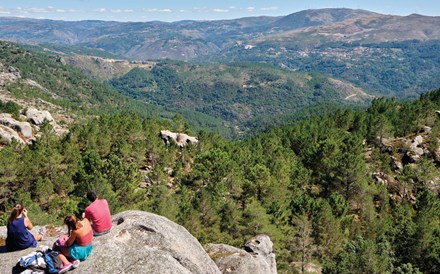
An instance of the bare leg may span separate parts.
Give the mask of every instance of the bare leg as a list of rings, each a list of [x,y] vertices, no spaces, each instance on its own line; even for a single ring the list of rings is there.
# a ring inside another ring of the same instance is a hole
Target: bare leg
[[[36,241],[41,241],[43,237],[43,235],[41,234],[32,234],[34,237]]]
[[[58,255],[58,256],[62,262],[64,266],[69,264],[69,262],[65,255],[61,253],[59,254]]]
[[[58,246],[58,250],[60,253],[60,255],[64,255],[65,258],[70,259],[71,259],[70,256],[69,251],[68,253],[68,248],[64,246]]]

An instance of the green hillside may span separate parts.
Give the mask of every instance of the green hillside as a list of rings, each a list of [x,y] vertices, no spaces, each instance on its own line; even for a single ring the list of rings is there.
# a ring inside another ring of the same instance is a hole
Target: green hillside
[[[349,43],[321,41],[321,38],[313,37],[317,39],[313,48],[304,48],[301,44],[303,37],[294,37],[297,42],[286,45],[279,41],[263,42],[248,50],[238,47],[232,48],[217,56],[211,56],[211,60],[229,60],[233,62],[266,63],[297,71],[310,72],[319,72],[327,76],[338,78],[353,83],[368,92],[382,96],[395,96],[399,98],[415,98],[427,90],[432,90],[440,85],[440,80],[437,76],[440,72],[440,44],[438,40],[424,41],[413,40],[397,42],[377,43]]]
[[[162,107],[167,110],[180,113],[197,129],[211,128],[220,122],[223,127],[223,134],[227,136],[239,136],[253,131],[262,129],[271,124],[280,117],[300,111],[312,105],[316,105],[325,102],[333,102],[337,104],[360,104],[370,101],[372,97],[349,84],[333,80],[316,73],[302,73],[290,72],[266,65],[256,64],[204,65],[167,61],[158,62],[151,70],[136,68],[124,75],[108,81],[114,88],[139,100],[146,100]]]
[[[133,112],[145,117],[154,112],[158,111],[156,107],[149,105],[144,102],[134,100],[127,96],[123,95],[108,85],[95,80],[72,67],[64,65],[60,62],[60,57],[27,50],[14,44],[0,41],[0,63],[5,67],[13,67],[19,70],[21,78],[6,85],[4,89],[15,97],[27,100],[36,99],[40,99],[58,106],[72,114],[87,115],[94,115],[104,113],[109,113],[122,110]]]
[[[117,61],[96,57],[69,56],[32,51],[7,42],[1,42],[0,55],[0,62],[5,68],[12,67],[18,69],[21,78],[8,84],[5,88],[13,97],[29,101],[41,99],[61,108],[63,112],[75,115],[96,115],[124,110],[146,117],[152,114],[170,119],[178,113],[185,118],[189,127],[197,131],[204,130],[219,133],[224,136],[238,138],[264,130],[275,124],[285,124],[285,117],[291,117],[311,106],[318,106],[322,104],[345,105],[361,105],[370,101],[372,97],[353,85],[315,73],[302,73],[290,72],[270,66],[259,64],[203,65],[171,61],[149,62],[139,62]],[[100,78],[110,78],[112,73],[119,75],[133,67],[128,73],[104,82],[98,80],[101,73],[106,75]],[[77,68],[71,67],[68,63],[75,64]]]

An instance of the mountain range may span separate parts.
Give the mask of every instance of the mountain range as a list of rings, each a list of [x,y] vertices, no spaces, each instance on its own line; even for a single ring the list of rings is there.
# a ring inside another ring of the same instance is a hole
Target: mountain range
[[[148,60],[167,59],[205,63],[212,62],[226,64],[233,62],[266,63],[293,71],[318,72],[347,81],[376,95],[403,98],[412,98],[439,86],[440,57],[440,17],[433,17],[414,14],[407,16],[386,15],[363,10],[341,9],[320,9],[302,11],[285,16],[273,17],[265,16],[211,21],[145,22],[82,21],[75,22],[4,17],[0,17],[0,39],[29,44],[51,51],[72,55],[83,54],[104,57],[142,61]]]
[[[261,36],[271,35],[295,29],[334,23],[349,19],[375,14],[367,11],[343,9],[327,9],[325,10],[305,11],[282,17],[253,17],[230,20],[206,21],[180,21],[172,23],[160,22],[119,22],[97,21],[82,21],[74,22],[20,18],[10,18],[6,17],[0,18],[0,38],[20,42],[45,42],[68,45],[79,45],[92,48],[98,48],[133,59],[139,60],[165,58],[181,60],[188,60],[216,53],[239,42],[245,42]]]
[[[320,9],[303,11],[280,17],[252,17],[228,20],[206,21],[179,21],[171,23],[155,21],[149,22],[81,21],[62,21],[22,18],[0,17],[0,38],[20,42],[44,42],[65,45],[76,45],[100,49],[132,59],[138,60],[166,58],[180,60],[190,60],[226,50],[237,45],[273,43],[280,47],[297,48],[313,48],[317,46],[333,42],[352,43],[381,43],[397,41],[417,40],[424,41],[440,39],[440,31],[437,27],[440,22],[440,17],[431,17],[414,14],[407,16],[384,15],[363,10],[339,9]]]

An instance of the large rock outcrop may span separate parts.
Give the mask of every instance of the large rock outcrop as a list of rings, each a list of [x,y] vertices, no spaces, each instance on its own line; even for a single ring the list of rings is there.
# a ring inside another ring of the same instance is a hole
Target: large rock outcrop
[[[13,118],[11,114],[7,113],[0,113],[0,138],[3,138],[10,142],[13,139],[23,144],[29,143],[29,139],[32,138],[33,134],[32,126],[28,122],[24,122],[18,121]]]
[[[14,119],[11,114],[7,113],[1,113],[0,116],[0,124],[1,124],[10,128],[13,129],[21,134],[26,138],[31,138],[33,134],[32,128],[30,124],[27,122],[21,122]]]
[[[44,121],[48,121],[50,123],[55,134],[60,135],[65,134],[67,130],[58,125],[51,115],[49,111],[42,111],[32,108],[28,108],[26,112],[26,116],[20,114],[20,121],[16,120],[11,114],[7,113],[0,113],[0,139],[4,139],[8,142],[15,140],[22,144],[31,144],[39,134],[40,127]]]
[[[422,136],[418,135],[412,140],[412,142],[408,144],[409,146],[409,152],[408,150],[405,156],[406,160],[406,161],[410,163],[414,163],[420,160],[420,158],[424,155],[425,151],[424,150],[421,146],[423,144],[424,140]]]
[[[33,124],[37,125],[41,125],[46,120],[51,123],[55,121],[54,120],[52,116],[49,112],[50,111],[42,111],[32,108],[28,108],[26,112],[26,116]]]
[[[110,233],[104,236],[97,237],[94,243],[94,247],[93,256],[82,264],[78,273],[201,273],[220,273],[217,266],[209,257],[198,241],[183,227],[163,217],[150,213],[139,211],[128,211],[115,215],[113,218],[114,227]]]
[[[244,250],[223,244],[209,244],[207,248],[209,254],[214,260],[222,273],[240,274],[244,273],[261,274],[277,274],[275,256],[273,249],[273,244],[268,235],[260,234],[246,242]]]
[[[4,139],[5,140],[9,143],[13,141],[13,140],[17,141],[21,144],[26,144],[28,143],[24,141],[16,131],[8,127],[1,125],[0,126],[0,139]]]
[[[73,273],[77,274],[94,273],[185,273],[198,273],[202,274],[216,273],[220,274],[219,269],[196,239],[183,227],[163,217],[154,214],[141,211],[126,211],[113,216],[113,228],[109,234],[94,238],[92,255],[77,268]],[[36,247],[21,251],[0,254],[0,273],[10,273],[18,258],[40,248]],[[50,245],[57,237],[48,237],[40,244]],[[6,237],[6,229],[2,228],[0,232],[0,236]]]
[[[198,139],[195,137],[193,137],[183,133],[175,133],[168,130],[161,130],[160,133],[161,138],[169,145],[172,139],[179,147],[183,147],[190,143],[194,145],[198,143]]]
[[[17,68],[9,66],[6,66],[1,63],[0,64],[0,87],[5,86],[7,83],[14,82],[18,79],[21,79],[21,75],[20,72]]]

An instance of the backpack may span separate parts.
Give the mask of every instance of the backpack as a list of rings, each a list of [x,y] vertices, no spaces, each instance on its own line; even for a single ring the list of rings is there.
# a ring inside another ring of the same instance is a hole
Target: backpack
[[[42,259],[42,255],[38,252],[31,252],[31,253],[20,258],[19,261],[20,266],[24,267],[25,268],[32,266],[40,266],[44,267],[44,259]]]
[[[58,256],[59,252],[51,250],[52,249],[48,249],[44,251],[35,251],[31,253],[20,258],[15,267],[14,266],[15,273],[20,273],[26,270],[30,270],[34,273],[42,273],[57,274],[61,268],[62,268],[63,264],[61,260]]]
[[[46,264],[46,273],[53,274],[54,274],[58,273],[61,268],[63,264],[61,260],[58,256],[59,252],[49,249],[44,252],[42,252],[44,260],[45,260]]]
[[[24,256],[20,258],[16,265],[13,269],[13,273],[21,273],[22,271],[29,270],[33,272],[34,273],[45,273],[46,269],[46,263],[41,252],[36,252],[34,251],[29,254]]]

